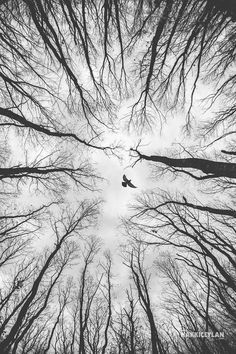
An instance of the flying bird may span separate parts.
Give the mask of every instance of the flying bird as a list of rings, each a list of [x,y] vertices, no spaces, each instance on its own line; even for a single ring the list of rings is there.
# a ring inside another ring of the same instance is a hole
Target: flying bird
[[[124,175],[123,174],[123,179],[122,186],[125,187],[130,186],[128,187],[134,188],[138,188],[132,184],[131,181],[132,180],[126,179],[128,178]]]

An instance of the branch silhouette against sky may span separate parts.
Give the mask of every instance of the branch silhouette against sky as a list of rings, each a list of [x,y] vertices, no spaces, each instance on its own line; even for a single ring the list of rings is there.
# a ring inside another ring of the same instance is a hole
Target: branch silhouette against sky
[[[235,203],[236,172],[235,127],[236,97],[234,88],[235,84],[236,5],[234,0],[65,0],[0,0],[0,205],[0,354],[42,354],[175,354],[232,354],[236,352],[235,327],[236,284]]]

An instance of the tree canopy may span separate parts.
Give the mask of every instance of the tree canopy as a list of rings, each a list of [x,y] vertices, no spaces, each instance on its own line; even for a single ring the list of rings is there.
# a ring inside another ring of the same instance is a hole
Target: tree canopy
[[[232,0],[81,0],[0,0],[0,132],[1,136],[0,155],[1,212],[0,219],[0,352],[4,354],[49,353],[73,354],[106,353],[151,353],[155,354],[190,353],[235,353],[235,293],[236,289],[235,200],[234,193],[236,173],[235,152],[235,81],[236,3]],[[150,166],[156,186],[164,179],[164,189],[140,191],[119,228],[120,249],[119,268],[111,250],[104,250],[101,235],[97,231],[102,213],[102,182],[105,177],[99,170],[94,155],[116,159],[128,154],[123,145],[108,137],[138,134],[141,139],[130,150],[132,168]],[[167,131],[171,124],[181,125],[182,140],[165,151],[157,144],[145,146],[142,141],[151,130],[154,141],[165,125]],[[129,278],[120,285],[118,273],[121,262]],[[222,332],[224,338],[216,337]],[[158,285],[161,290],[155,295]]]

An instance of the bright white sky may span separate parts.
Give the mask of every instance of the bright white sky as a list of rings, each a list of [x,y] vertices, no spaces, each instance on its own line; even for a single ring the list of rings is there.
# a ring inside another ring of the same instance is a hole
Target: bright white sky
[[[139,162],[132,168],[135,159],[130,156],[130,148],[135,147],[141,138],[140,151],[147,154],[155,154],[155,152],[166,155],[168,150],[174,150],[178,143],[187,145],[191,137],[187,138],[182,133],[181,129],[185,122],[184,114],[177,114],[167,117],[168,124],[164,123],[161,125],[157,122],[152,131],[146,131],[139,134],[132,132],[132,134],[127,132],[123,118],[126,114],[126,106],[128,112],[128,102],[124,102],[122,109],[118,118],[121,121],[116,124],[119,128],[115,133],[107,134],[104,138],[103,145],[107,145],[117,142],[124,147],[118,151],[119,158],[112,155],[108,156],[99,150],[92,150],[90,153],[90,161],[104,180],[97,183],[101,193],[82,192],[82,193],[75,192],[72,188],[67,194],[67,198],[70,203],[74,205],[84,197],[92,198],[96,196],[102,197],[103,201],[97,229],[92,231],[103,240],[105,250],[107,248],[111,250],[115,264],[114,268],[115,270],[116,282],[121,285],[120,289],[121,293],[128,283],[128,272],[127,268],[123,266],[119,253],[119,246],[125,239],[122,233],[120,218],[125,216],[129,211],[129,205],[135,202],[135,198],[143,192],[149,190],[153,190],[156,188],[166,190],[176,189],[180,190],[184,187],[179,185],[178,181],[168,180],[164,177],[157,180],[150,178],[150,164],[143,162]],[[37,194],[32,190],[28,191],[28,186],[25,184],[23,196],[19,202],[26,206],[45,203],[48,202],[48,195]],[[24,152],[25,146],[19,147],[17,138],[13,136],[9,140],[11,149],[16,159],[12,164],[24,160]],[[121,185],[123,173],[138,187],[135,189],[125,188]],[[49,245],[53,243],[52,239],[43,236],[39,241],[39,247]],[[34,157],[36,153],[42,150],[42,146],[35,146],[34,150],[28,152],[29,159]],[[52,150],[58,148],[55,141],[55,146],[51,146]],[[48,153],[44,149],[43,154]],[[155,288],[155,282],[152,287]],[[187,189],[187,185],[183,186]]]

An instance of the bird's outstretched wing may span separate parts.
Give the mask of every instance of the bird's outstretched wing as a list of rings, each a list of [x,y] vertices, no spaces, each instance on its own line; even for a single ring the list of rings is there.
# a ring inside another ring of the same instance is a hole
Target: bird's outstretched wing
[[[129,181],[124,173],[123,178],[124,182],[127,182],[125,183],[129,182]]]
[[[128,181],[127,183],[129,187],[134,188],[138,188],[132,184],[131,181]]]

